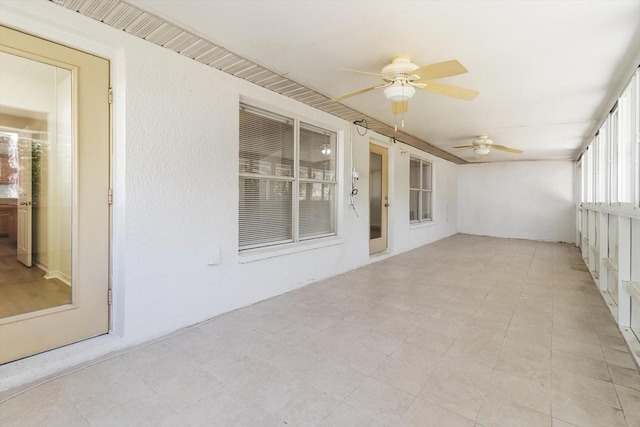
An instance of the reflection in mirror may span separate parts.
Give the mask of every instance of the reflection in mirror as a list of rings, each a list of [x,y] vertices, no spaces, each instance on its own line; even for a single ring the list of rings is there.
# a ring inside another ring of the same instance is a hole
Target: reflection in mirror
[[[72,303],[72,277],[71,246],[73,170],[72,157],[72,73],[68,70],[0,51],[0,158],[0,319],[20,315]]]

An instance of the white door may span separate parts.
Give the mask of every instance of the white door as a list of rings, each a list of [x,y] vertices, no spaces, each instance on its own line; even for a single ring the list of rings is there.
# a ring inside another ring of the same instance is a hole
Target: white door
[[[30,138],[23,138],[18,140],[18,161],[19,159],[18,182],[17,219],[17,260],[28,267],[32,267],[32,147]]]
[[[19,249],[15,252],[29,269],[16,260],[12,270],[20,271],[18,285],[29,279],[36,291],[16,293],[7,298],[11,312],[0,313],[0,364],[109,332],[109,262],[110,208],[108,199],[110,183],[110,144],[109,61],[105,59],[0,26],[0,111],[12,114],[0,114],[0,129],[15,132],[19,138],[17,169],[20,176],[19,191],[16,195]],[[30,307],[18,313],[13,309]],[[27,133],[25,122],[30,124]]]

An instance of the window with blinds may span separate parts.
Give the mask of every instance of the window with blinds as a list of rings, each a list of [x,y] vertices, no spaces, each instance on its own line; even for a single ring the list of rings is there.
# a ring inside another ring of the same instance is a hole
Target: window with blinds
[[[409,211],[410,215],[410,222],[416,223],[432,221],[432,164],[422,159],[410,157],[410,207]]]
[[[239,250],[295,242],[302,240],[335,235],[336,143],[336,133],[249,106],[240,105],[239,158]]]

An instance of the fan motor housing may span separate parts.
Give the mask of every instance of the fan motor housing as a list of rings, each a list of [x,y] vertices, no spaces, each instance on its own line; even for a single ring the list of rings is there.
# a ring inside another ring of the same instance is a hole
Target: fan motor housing
[[[400,79],[407,79],[411,73],[420,67],[416,64],[411,62],[411,57],[407,56],[399,56],[392,59],[392,62],[384,67],[381,72],[385,79],[389,81],[394,81]]]

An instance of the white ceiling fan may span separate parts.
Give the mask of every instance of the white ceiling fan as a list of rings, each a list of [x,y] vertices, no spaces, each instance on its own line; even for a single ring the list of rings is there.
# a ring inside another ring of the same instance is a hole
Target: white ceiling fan
[[[510,148],[502,145],[494,144],[492,140],[486,135],[479,135],[472,143],[472,145],[458,146],[452,148],[459,149],[473,149],[475,154],[481,156],[486,156],[490,153],[491,149],[495,149],[501,151],[517,154],[520,154],[524,151],[517,149]]]
[[[418,89],[437,94],[463,100],[472,100],[478,95],[477,91],[448,84],[432,81],[432,79],[439,79],[467,73],[468,71],[458,60],[451,60],[421,67],[411,62],[411,58],[405,55],[396,57],[378,73],[345,69],[349,71],[380,76],[384,83],[348,93],[334,99],[338,101],[375,90],[384,88],[385,97],[391,102],[393,115],[401,114],[408,111],[408,102]]]

